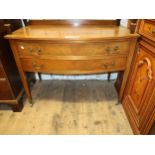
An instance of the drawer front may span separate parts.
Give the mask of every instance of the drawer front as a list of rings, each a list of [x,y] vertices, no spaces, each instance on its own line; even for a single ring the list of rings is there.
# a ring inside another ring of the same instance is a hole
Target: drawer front
[[[25,57],[38,56],[42,58],[44,58],[40,56],[53,56],[51,57],[58,56],[81,56],[93,56],[112,55],[127,55],[130,49],[130,42],[128,41],[123,41],[119,42],[115,41],[116,42],[102,43],[75,43],[69,44],[63,43],[65,44],[46,43],[42,41],[38,42],[32,42],[24,41],[22,42],[17,42],[17,45],[20,58],[21,57]]]
[[[81,74],[98,73],[102,72],[123,70],[125,69],[126,59],[127,58],[114,57],[116,58],[110,59],[99,59],[75,60],[58,60],[40,59],[36,59],[22,58],[21,60],[24,71],[35,72],[53,73],[60,74]]]
[[[9,87],[8,81],[4,78],[0,78],[0,100],[9,100],[13,99],[13,97],[10,86]]]
[[[153,24],[149,22],[146,20],[142,20],[141,26],[140,29],[140,34],[143,35],[148,38],[154,41],[155,41],[155,24]]]

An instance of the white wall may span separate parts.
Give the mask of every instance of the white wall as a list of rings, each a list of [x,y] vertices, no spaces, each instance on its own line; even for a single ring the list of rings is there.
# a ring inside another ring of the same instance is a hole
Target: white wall
[[[120,24],[121,26],[126,27],[127,27],[128,19],[121,19]]]
[[[52,79],[57,79],[62,80],[60,79],[65,80],[84,80],[88,79],[87,80],[91,79],[102,80],[107,80],[107,75],[109,74],[100,74],[86,75],[50,75],[42,74],[42,78],[45,80]],[[117,75],[117,73],[112,73],[111,75],[111,79],[116,79]],[[38,79],[38,76],[37,77]]]

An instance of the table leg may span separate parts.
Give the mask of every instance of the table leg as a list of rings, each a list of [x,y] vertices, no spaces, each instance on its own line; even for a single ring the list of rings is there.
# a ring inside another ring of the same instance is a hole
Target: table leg
[[[33,101],[32,96],[30,90],[30,88],[28,84],[26,74],[22,71],[20,71],[20,74],[23,86],[26,94],[28,98],[30,104],[33,104]]]
[[[42,81],[41,73],[38,73],[39,81]]]
[[[16,44],[17,43],[13,40],[9,40],[11,46],[14,56],[17,66],[21,79],[24,89],[28,98],[31,104],[32,102],[32,98],[30,90],[27,79],[26,74],[23,69],[22,67],[22,63],[21,65],[20,59],[18,55],[18,50]]]
[[[108,81],[110,81],[111,73],[108,73]]]

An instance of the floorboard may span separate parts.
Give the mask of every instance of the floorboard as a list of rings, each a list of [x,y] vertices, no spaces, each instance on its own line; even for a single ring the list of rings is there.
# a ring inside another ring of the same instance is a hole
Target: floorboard
[[[33,88],[32,92],[34,100],[34,105],[32,108],[26,99],[23,111],[19,113],[14,113],[8,108],[4,105],[0,105],[0,134],[47,134],[51,135],[55,134],[60,135],[70,135],[74,134],[79,135],[110,135],[133,134],[121,104],[117,105],[117,95],[114,86],[114,81],[109,82],[100,80],[47,80],[40,82],[38,81]]]

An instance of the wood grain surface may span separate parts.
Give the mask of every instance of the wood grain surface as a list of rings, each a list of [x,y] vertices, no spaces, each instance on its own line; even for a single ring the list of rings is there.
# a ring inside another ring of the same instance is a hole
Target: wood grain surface
[[[14,113],[5,107],[0,107],[0,134],[61,134],[65,134],[69,135],[76,134],[92,135],[97,134],[101,135],[104,134],[133,134],[127,119],[124,112],[121,104],[117,105],[117,96],[114,87],[114,81],[108,82],[106,81],[94,80],[76,81],[50,80],[48,81],[37,82],[33,89],[32,93],[34,97],[34,105],[32,108],[26,99],[24,108],[22,112],[18,113]]]
[[[104,26],[83,27],[74,27],[60,26],[40,25],[31,25],[22,28],[15,31],[11,34],[5,36],[5,38],[10,39],[19,39],[38,40],[57,40],[55,41],[62,40],[81,40],[79,41],[86,40],[95,40],[99,39],[100,40],[118,38],[124,38],[122,39],[129,38],[137,38],[139,35],[135,33],[136,34],[131,34],[129,29],[119,26],[108,26],[102,27]]]

